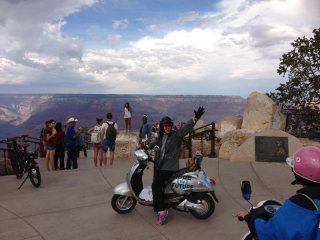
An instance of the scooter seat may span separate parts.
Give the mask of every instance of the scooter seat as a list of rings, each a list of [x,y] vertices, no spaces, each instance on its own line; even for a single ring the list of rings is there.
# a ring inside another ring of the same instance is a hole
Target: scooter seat
[[[171,176],[171,178],[174,178],[189,172],[191,171],[187,168],[182,168],[180,169]]]

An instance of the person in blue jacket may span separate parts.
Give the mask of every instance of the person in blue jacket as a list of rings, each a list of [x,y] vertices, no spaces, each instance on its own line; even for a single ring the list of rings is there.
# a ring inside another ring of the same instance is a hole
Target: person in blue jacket
[[[142,117],[142,125],[140,129],[139,136],[139,143],[148,144],[150,141],[151,143],[151,126],[148,122],[148,118],[147,114],[144,114]],[[142,146],[141,144],[141,147],[144,147],[144,145]]]
[[[260,240],[272,240],[276,239],[283,240],[320,240],[320,148],[312,146],[305,147],[297,151],[292,158],[287,158],[287,163],[291,166],[294,173],[295,179],[292,184],[300,184],[303,188],[297,191],[296,194],[286,201],[283,205],[269,221],[258,218],[247,212],[240,212],[236,215],[239,217],[243,217],[247,223],[251,233]]]

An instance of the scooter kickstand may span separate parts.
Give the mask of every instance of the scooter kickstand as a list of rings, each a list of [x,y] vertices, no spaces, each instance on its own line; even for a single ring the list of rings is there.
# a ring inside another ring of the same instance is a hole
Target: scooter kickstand
[[[27,179],[28,177],[29,179],[29,173],[27,176],[18,189],[21,189],[22,185],[24,184]]]

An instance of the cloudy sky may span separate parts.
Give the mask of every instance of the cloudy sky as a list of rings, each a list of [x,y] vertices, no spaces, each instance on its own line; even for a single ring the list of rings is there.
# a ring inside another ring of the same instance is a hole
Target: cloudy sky
[[[320,0],[151,0],[0,0],[0,93],[97,93],[104,94],[168,94],[239,95],[246,98],[251,92],[256,91],[263,93],[273,91],[281,83],[287,80],[276,73],[281,55],[292,49],[291,42],[299,37],[311,37],[313,28],[320,28]]]

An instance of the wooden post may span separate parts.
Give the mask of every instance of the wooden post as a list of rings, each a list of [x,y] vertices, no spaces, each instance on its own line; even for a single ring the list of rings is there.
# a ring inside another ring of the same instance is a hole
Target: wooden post
[[[216,157],[215,156],[215,122],[212,122],[212,126],[211,137],[211,153],[209,157],[212,158]]]
[[[192,158],[192,136],[191,138],[189,134],[188,141],[188,146],[189,150],[188,157],[191,158]]]

